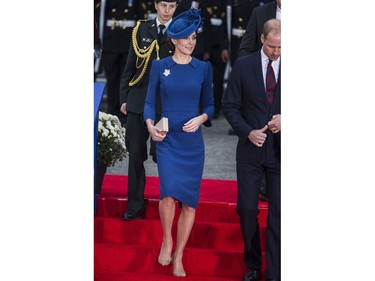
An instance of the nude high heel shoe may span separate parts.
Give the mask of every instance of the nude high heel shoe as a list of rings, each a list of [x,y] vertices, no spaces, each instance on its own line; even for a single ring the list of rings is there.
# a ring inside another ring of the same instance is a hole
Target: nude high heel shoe
[[[173,268],[173,276],[176,277],[186,277],[186,271],[185,273],[183,266],[181,261],[181,265],[179,269],[175,268],[177,267],[176,264],[177,264],[175,260],[175,256],[173,255],[171,262],[172,262]]]
[[[160,254],[158,258],[158,263],[163,266],[167,266],[170,265],[171,261],[171,258],[167,259],[162,259],[160,256]]]
[[[172,258],[170,255],[169,258],[166,258],[162,256],[163,249],[164,243],[162,243],[162,244],[159,255],[158,259],[158,263],[163,266],[166,266],[170,264],[171,262]]]

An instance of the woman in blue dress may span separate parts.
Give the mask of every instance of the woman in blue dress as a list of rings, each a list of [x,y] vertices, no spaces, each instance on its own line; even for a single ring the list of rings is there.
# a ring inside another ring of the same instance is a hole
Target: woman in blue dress
[[[198,204],[205,154],[201,125],[210,127],[214,109],[212,88],[211,67],[209,63],[201,61],[191,56],[196,44],[196,31],[202,24],[202,19],[198,10],[191,9],[175,17],[167,29],[167,33],[175,47],[175,52],[172,56],[159,60],[153,60],[144,111],[144,119],[151,137],[156,143],[156,150],[158,170],[160,181],[160,194],[159,211],[163,232],[163,239],[158,260],[161,265],[168,265],[172,262],[174,276],[182,277],[186,276],[182,262],[183,251],[188,240],[195,218],[195,210]],[[160,96],[162,110],[161,117],[168,118],[169,131],[165,132],[155,127],[154,122],[156,118],[156,105],[159,94]],[[176,248],[172,257],[173,240],[172,235],[172,227],[175,214],[175,200],[178,200],[182,209],[178,220]]]

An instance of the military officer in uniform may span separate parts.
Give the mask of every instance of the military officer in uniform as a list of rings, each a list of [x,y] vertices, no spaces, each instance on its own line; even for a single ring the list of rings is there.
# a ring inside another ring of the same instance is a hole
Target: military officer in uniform
[[[232,25],[230,30],[231,34],[229,34],[230,38],[230,58],[231,66],[233,66],[235,61],[238,56],[238,52],[241,40],[246,30],[247,25],[251,15],[254,8],[259,6],[259,0],[229,0],[227,4],[231,6],[231,23],[225,23]]]
[[[102,48],[101,50],[102,46],[101,40],[99,34],[99,30],[96,21],[94,21],[94,58],[100,58],[101,56]]]
[[[143,113],[147,90],[152,60],[166,57],[173,54],[171,47],[168,43],[168,39],[166,30],[178,5],[178,0],[154,0],[155,8],[157,12],[157,17],[151,20],[139,20],[132,32],[132,41],[129,50],[128,60],[121,78],[120,89],[120,111],[127,117],[126,130],[126,145],[129,151],[128,180],[128,204],[127,211],[123,214],[122,219],[127,220],[138,219],[143,218],[145,213],[144,190],[146,182],[146,177],[144,163],[147,158],[147,143],[149,136],[147,128],[143,122]],[[155,144],[151,141],[151,154],[155,163]],[[157,113],[161,114],[161,108],[159,108]]]
[[[224,89],[224,75],[227,61],[229,56],[226,44],[225,19],[226,21],[226,6],[225,1],[219,0],[205,0],[202,4],[202,15],[204,19],[203,32],[205,52],[204,53],[203,60],[210,60],[213,70],[213,82],[214,104],[214,114],[213,119],[218,119],[221,109],[222,98]]]
[[[95,0],[95,18],[99,27],[100,37],[102,40],[102,55],[100,61],[98,59],[95,66],[96,74],[99,70],[99,62],[101,63],[104,70],[106,81],[107,113],[118,116],[123,123],[125,122],[124,118],[120,114],[119,92],[121,76],[126,64],[131,37],[132,30],[139,16],[142,12],[137,4],[137,0]]]
[[[226,26],[225,30],[227,35],[228,42],[227,44],[230,51],[230,65],[233,66],[235,61],[238,56],[238,52],[240,44],[242,37],[246,31],[247,24],[252,13],[252,10],[259,5],[259,0],[228,0],[227,4],[230,8],[230,13],[227,17],[225,22]],[[228,132],[229,135],[235,135],[235,131],[231,128]],[[230,30],[228,35],[228,25]]]

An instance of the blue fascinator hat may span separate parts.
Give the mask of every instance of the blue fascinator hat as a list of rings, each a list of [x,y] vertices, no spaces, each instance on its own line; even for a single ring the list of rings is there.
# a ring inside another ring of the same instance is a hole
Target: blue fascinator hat
[[[199,29],[203,23],[203,20],[198,9],[192,8],[180,14],[172,20],[167,29],[167,36],[173,39],[180,39],[188,37],[191,34]]]

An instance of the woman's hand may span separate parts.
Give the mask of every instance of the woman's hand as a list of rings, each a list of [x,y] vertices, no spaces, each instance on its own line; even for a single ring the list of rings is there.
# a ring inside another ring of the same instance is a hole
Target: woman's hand
[[[206,115],[205,113],[203,114],[198,116],[191,119],[187,122],[186,122],[182,128],[184,132],[196,132],[201,125],[202,124],[208,119],[207,113]]]
[[[158,141],[163,141],[166,136],[166,132],[164,131],[159,130],[159,129],[154,126],[153,127],[150,132],[150,130],[149,130],[151,138],[153,139],[151,140]]]
[[[151,138],[155,141],[163,141],[166,136],[166,131],[163,131],[154,126],[154,121],[150,119],[147,119],[146,122],[147,128],[149,132]]]

